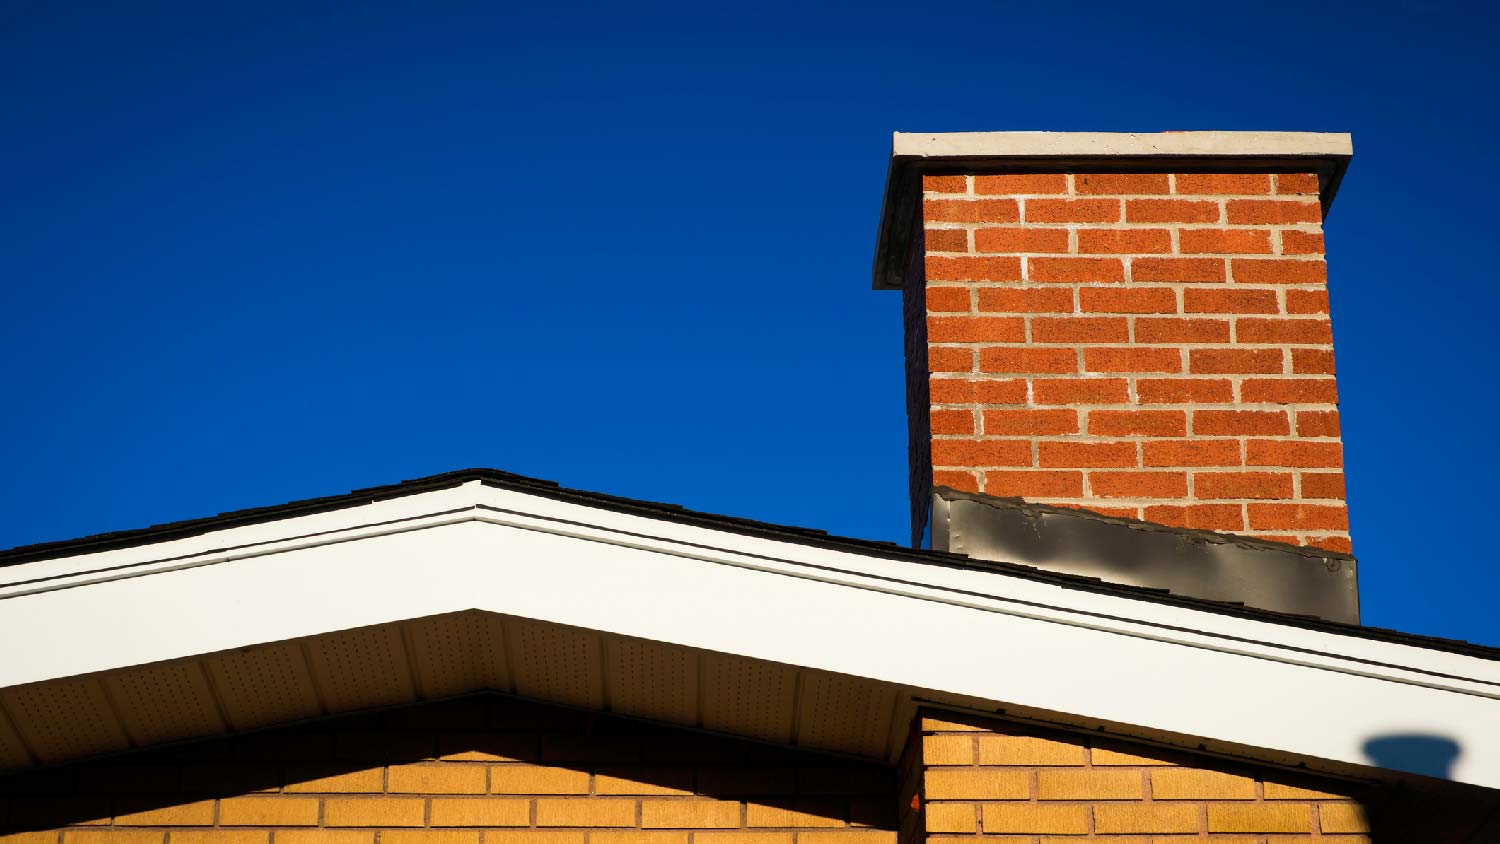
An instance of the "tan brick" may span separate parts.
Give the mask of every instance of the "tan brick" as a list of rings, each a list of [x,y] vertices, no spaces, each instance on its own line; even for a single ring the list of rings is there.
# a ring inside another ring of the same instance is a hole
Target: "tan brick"
[[[275,844],[374,844],[376,832],[367,830],[339,830],[317,829],[311,830],[296,829],[292,830],[278,830],[275,834]],[[207,843],[212,844],[218,839],[213,839]]]
[[[214,824],[214,800],[207,800],[118,814],[114,823],[119,826],[206,826]]]
[[[25,832],[4,835],[0,835],[0,844],[58,844],[61,840],[61,833],[56,830],[45,830],[47,831]]]
[[[1322,833],[1361,833],[1370,831],[1365,812],[1361,806],[1353,803],[1321,803],[1319,807],[1319,823]]]
[[[388,827],[419,826],[423,824],[425,801],[418,798],[335,798],[327,799],[324,804],[324,826],[383,826]]]
[[[236,797],[219,800],[219,824],[226,826],[317,826],[319,813],[319,800],[307,798],[266,797]]]
[[[167,833],[160,831],[110,829],[75,830],[65,830],[62,839],[63,844],[163,844]]]
[[[1076,744],[1029,736],[987,735],[979,737],[979,762],[983,765],[1077,765],[1085,763],[1086,748]]]
[[[686,795],[692,793],[692,770],[688,768],[624,768],[620,769],[600,769],[595,773],[593,794],[644,795]]]
[[[1088,832],[1090,807],[1083,805],[1040,804],[1018,803],[1013,804],[991,803],[982,806],[983,833],[1080,834]]]
[[[1259,803],[1255,804],[1209,804],[1208,809],[1208,832],[1284,832],[1311,833],[1312,825],[1310,807],[1306,805],[1274,804]]]
[[[484,844],[584,844],[585,832],[581,830],[485,830],[484,835]]]
[[[1181,768],[1154,771],[1151,775],[1153,800],[1202,800],[1215,799],[1248,800],[1255,798],[1255,781],[1251,778],[1210,771]]]
[[[1141,775],[1134,771],[1108,770],[1086,770],[1043,770],[1038,772],[1038,798],[1044,800],[1094,800],[1139,799],[1145,795]]]
[[[480,844],[481,833],[477,830],[439,830],[421,829],[419,830],[389,830],[381,832],[380,837],[381,844]]]
[[[490,771],[490,789],[492,793],[507,794],[585,794],[589,792],[589,773],[585,770],[577,770],[569,768],[528,765],[505,765],[492,767]]]
[[[1263,782],[1263,795],[1265,800],[1344,800],[1347,796],[1338,794],[1271,782]]]
[[[1190,805],[1124,804],[1106,804],[1095,807],[1095,831],[1106,833],[1150,833],[1199,832],[1199,807]]]
[[[1159,758],[1133,754],[1097,747],[1091,750],[1092,764],[1096,766],[1165,766],[1172,765],[1175,763]]]
[[[977,831],[977,818],[974,803],[930,803],[924,806],[926,832],[938,832],[971,833]]]
[[[697,831],[693,835],[694,844],[793,844],[793,833],[784,832],[749,831],[719,832]]]
[[[730,801],[703,799],[687,800],[644,800],[641,805],[641,826],[647,828],[735,828],[740,826],[741,809],[739,801]]]
[[[630,827],[636,824],[636,801],[624,799],[581,799],[540,799],[536,801],[536,826],[594,827]]]
[[[897,844],[897,833],[893,830],[849,830],[843,831],[804,832],[798,834],[798,844]],[[702,844],[700,835],[695,840],[695,844]]]
[[[384,770],[378,767],[363,770],[325,775],[317,775],[314,771],[293,769],[288,771],[288,781],[284,790],[289,793],[378,793],[384,790]]]
[[[427,794],[483,794],[486,790],[486,774],[484,766],[468,764],[419,764],[415,765],[394,765],[389,767],[387,790],[392,793]]]
[[[685,831],[672,831],[614,830],[591,831],[589,838],[591,844],[687,844],[690,834]]]
[[[436,798],[431,800],[429,825],[437,827],[464,826],[530,826],[530,801],[523,799],[495,798]]]
[[[984,731],[985,728],[962,722],[939,717],[923,716],[920,723],[920,729],[924,732],[951,732],[955,731],[970,732]]]
[[[973,739],[967,736],[923,736],[922,762],[927,765],[965,765],[972,764],[974,760],[973,747]]]
[[[924,773],[924,789],[927,800],[964,799],[999,800],[1008,799],[1026,799],[1029,795],[1029,773],[1021,770],[983,769],[930,769]]]
[[[746,827],[782,827],[827,828],[844,826],[842,804],[834,801],[813,801],[803,800],[792,804],[774,805],[748,803],[746,811]]]
[[[270,831],[264,830],[236,829],[208,829],[206,830],[175,830],[169,833],[169,844],[268,844],[271,835]]]

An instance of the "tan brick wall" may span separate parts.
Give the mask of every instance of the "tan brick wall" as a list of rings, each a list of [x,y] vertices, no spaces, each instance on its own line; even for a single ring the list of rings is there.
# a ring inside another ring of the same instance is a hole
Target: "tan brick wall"
[[[1226,531],[1350,551],[1317,178],[1309,174],[1145,174],[928,175],[924,180],[925,293],[932,480],[938,485],[1092,509],[1178,526]]]
[[[883,767],[514,701],[497,696],[484,696],[131,755],[120,759],[0,778],[0,819],[6,844],[896,844],[895,772]]]
[[[1300,841],[1327,844],[1369,844],[1363,806],[1355,799],[1366,787],[1338,780],[1301,777],[1274,769],[1240,765],[1066,733],[1037,730],[1002,720],[927,711],[917,719],[910,754],[920,757],[919,824],[927,844],[1064,844],[1068,842],[1212,842],[1216,844],[1289,844]]]

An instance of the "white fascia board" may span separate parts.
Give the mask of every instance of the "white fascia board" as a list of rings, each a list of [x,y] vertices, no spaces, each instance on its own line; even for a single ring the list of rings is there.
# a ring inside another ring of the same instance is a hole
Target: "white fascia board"
[[[1074,715],[1357,765],[1371,765],[1362,746],[1375,737],[1418,732],[1447,736],[1464,748],[1452,771],[1454,780],[1500,788],[1500,666],[1482,659],[1080,590],[996,573],[928,565],[693,526],[474,484],[369,505],[370,523],[353,527],[349,509],[235,529],[240,546],[203,537],[73,558],[88,565],[66,570],[59,560],[5,569],[7,584],[49,564],[52,580],[5,587],[0,593],[0,638],[30,645],[12,649],[0,667],[0,688],[464,609],[477,609],[852,675],[1010,705]]]
[[[1346,133],[1236,131],[1198,131],[1143,133],[1009,131],[1003,132],[894,133],[892,157],[978,159],[998,158],[1213,157],[1279,158],[1284,157],[1335,158],[1352,156],[1352,137]]]

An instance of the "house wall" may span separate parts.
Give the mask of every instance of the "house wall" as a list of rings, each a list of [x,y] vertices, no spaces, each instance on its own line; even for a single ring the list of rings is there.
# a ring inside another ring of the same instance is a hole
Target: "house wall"
[[[908,368],[930,377],[931,480],[958,489],[1087,508],[1171,525],[1238,533],[1350,551],[1318,182],[1314,174],[1044,173],[1012,175],[957,174],[924,176],[925,280],[908,274],[909,294],[926,294],[925,355],[908,355]]]
[[[0,820],[7,844],[547,844],[896,844],[894,773],[886,767],[700,734],[487,695],[172,748],[0,779]]]
[[[1244,765],[1112,742],[1078,734],[1038,730],[1002,720],[925,711],[915,722],[909,753],[920,756],[919,823],[927,844],[1034,844],[1038,842],[1213,842],[1217,844],[1289,844],[1302,841],[1324,844],[1365,844],[1370,841],[1363,807],[1357,798],[1369,789],[1362,784],[1301,776],[1276,769]]]

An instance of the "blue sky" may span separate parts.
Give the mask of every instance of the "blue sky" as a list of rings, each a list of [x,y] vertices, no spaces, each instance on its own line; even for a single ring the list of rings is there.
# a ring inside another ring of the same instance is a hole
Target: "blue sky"
[[[0,0],[0,357],[1,548],[328,494],[478,464],[598,490],[877,539],[905,539],[906,454],[899,296],[869,290],[870,261],[891,131],[1256,129],[1352,131],[1357,152],[1327,228],[1354,538],[1367,623],[1500,645],[1489,492],[1496,468],[1494,205],[1492,11],[1480,7],[1311,4],[800,4],[757,6],[446,3],[68,4]]]

